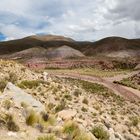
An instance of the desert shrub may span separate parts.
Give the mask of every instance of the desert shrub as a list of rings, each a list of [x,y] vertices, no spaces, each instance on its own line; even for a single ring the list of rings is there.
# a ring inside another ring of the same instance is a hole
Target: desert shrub
[[[49,110],[52,110],[55,106],[55,104],[51,103],[50,102],[47,106],[48,111]]]
[[[53,135],[52,134],[45,136],[41,136],[36,139],[38,140],[56,140],[56,137]]]
[[[88,104],[88,102],[87,98],[84,98],[82,102],[82,103],[87,104]]]
[[[136,116],[132,117],[130,117],[131,125],[136,126],[137,126],[139,122],[139,118]]]
[[[8,114],[5,116],[5,122],[6,120],[7,127],[9,131],[14,131],[15,132],[19,131],[19,127],[15,122],[12,115]]]
[[[7,81],[4,79],[0,81],[0,91],[2,91],[2,93],[7,84]]]
[[[77,96],[81,95],[81,91],[79,89],[75,89],[73,94],[75,95],[73,96],[79,97]]]
[[[38,87],[40,84],[41,83],[45,83],[43,81],[39,80],[34,80],[30,81],[24,80],[26,81],[23,81],[17,85],[21,88],[29,88],[30,89]]]
[[[85,112],[89,111],[84,107],[83,107],[80,109],[84,112]]]
[[[37,123],[39,118],[38,117],[36,113],[32,110],[28,113],[30,114],[26,117],[26,124],[30,126],[32,126],[36,123]]]
[[[69,121],[65,123],[63,127],[63,133],[64,133],[72,137],[72,138],[79,132],[79,128],[77,124],[78,123],[76,123],[72,121]]]
[[[11,101],[7,99],[8,100],[4,100],[2,104],[4,107],[4,109],[5,107],[8,111],[12,105]]]
[[[66,105],[65,99],[63,102],[63,100],[59,102],[61,103],[59,104],[55,107],[55,111],[56,113],[65,109]]]
[[[86,133],[81,131],[74,139],[75,140],[92,140],[90,136]]]
[[[10,74],[9,72],[9,81],[13,83],[15,83],[18,79],[17,75],[15,73],[11,72]]]
[[[72,96],[68,94],[66,94],[65,93],[64,98],[70,101],[72,100]]]
[[[109,140],[109,134],[107,133],[108,132],[104,130],[102,126],[95,126],[91,131],[94,136],[100,140]]]

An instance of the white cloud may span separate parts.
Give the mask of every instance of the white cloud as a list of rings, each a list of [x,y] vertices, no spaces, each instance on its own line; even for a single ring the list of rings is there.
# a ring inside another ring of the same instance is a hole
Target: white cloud
[[[19,38],[38,33],[43,33],[63,35],[72,37],[78,40],[93,40],[105,37],[114,35],[126,37],[131,38],[139,37],[140,35],[139,27],[140,19],[140,3],[137,2],[140,0],[123,0],[123,4],[121,0],[64,0],[1,0],[0,5],[0,32],[4,34],[8,38]]]

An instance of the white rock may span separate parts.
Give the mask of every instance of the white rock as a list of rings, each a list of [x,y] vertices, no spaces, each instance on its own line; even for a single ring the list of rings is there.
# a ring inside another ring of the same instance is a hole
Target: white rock
[[[63,110],[58,113],[58,117],[62,118],[64,120],[69,120],[75,117],[77,113],[75,110]]]
[[[20,107],[21,103],[23,102],[30,106],[35,110],[38,112],[46,111],[45,110],[45,108],[43,104],[35,99],[33,96],[25,92],[21,89],[18,87],[17,87],[11,83],[9,82],[4,90],[3,95],[2,99],[3,98],[5,97],[5,98],[9,97],[12,98],[15,104]]]
[[[12,132],[11,131],[7,133],[10,138],[11,136],[14,137],[18,137],[17,134],[18,133]]]
[[[48,79],[48,73],[47,72],[43,72],[43,77],[44,81],[47,81]]]

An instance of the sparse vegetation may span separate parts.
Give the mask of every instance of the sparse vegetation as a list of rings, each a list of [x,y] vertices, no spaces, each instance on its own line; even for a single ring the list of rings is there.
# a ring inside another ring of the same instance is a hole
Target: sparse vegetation
[[[88,104],[88,102],[87,98],[84,98],[82,102],[85,104]]]
[[[119,81],[114,81],[114,83],[123,85],[128,87],[132,87],[132,88],[140,90],[140,86],[134,82],[129,78],[124,78],[123,80]]]
[[[73,94],[75,94],[73,95],[77,97],[80,96],[82,94],[80,90],[79,89],[75,89]]]
[[[131,124],[133,126],[137,126],[138,125],[140,121],[138,117],[136,116],[130,118]]]
[[[55,107],[55,111],[56,113],[64,109],[65,109],[66,105],[66,102],[64,101],[60,101],[60,104]]]
[[[36,123],[37,123],[39,118],[38,117],[36,113],[32,110],[28,113],[30,114],[26,117],[26,124],[30,126],[32,126]]]
[[[4,78],[3,80],[0,80],[0,91],[2,91],[2,93],[7,84],[7,82]]]
[[[63,133],[68,134],[70,136],[71,136],[72,139],[73,137],[73,135],[74,137],[79,130],[79,127],[78,126],[75,122],[71,121],[69,121],[65,123],[63,127]]]
[[[41,136],[36,139],[38,140],[56,140],[56,137],[52,134],[45,136]]]
[[[88,111],[87,108],[83,107],[80,109],[84,112],[87,112]]]
[[[41,83],[44,83],[44,81],[36,80],[29,81],[25,80],[26,81],[23,81],[17,85],[21,88],[26,88],[24,89],[29,88],[30,89],[38,87]]]
[[[15,73],[11,72],[9,74],[9,80],[8,81],[13,83],[17,83],[16,82],[18,79],[17,75]]]
[[[127,69],[126,71],[126,69],[122,70],[110,70],[112,71],[108,70],[104,70],[93,68],[78,68],[74,69],[47,69],[47,71],[51,73],[52,72],[56,73],[54,72],[63,73],[74,73],[84,75],[94,76],[103,77],[111,77],[121,74],[126,74],[130,72],[131,71]]]
[[[91,131],[94,136],[100,140],[109,140],[109,134],[104,130],[102,126],[95,126]]]
[[[10,114],[5,114],[5,118],[4,119],[6,122],[7,127],[9,131],[14,131],[15,132],[19,131],[19,127],[15,122],[13,116]]]
[[[12,105],[12,101],[11,103],[10,98],[9,100],[7,99],[3,101],[3,102],[4,109],[5,107],[8,111]]]

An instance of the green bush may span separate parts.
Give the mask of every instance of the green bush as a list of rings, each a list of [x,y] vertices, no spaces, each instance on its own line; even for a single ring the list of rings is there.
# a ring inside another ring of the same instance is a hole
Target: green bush
[[[102,126],[97,126],[95,127],[94,127],[91,131],[94,136],[100,140],[109,140],[109,134],[104,130]]]

